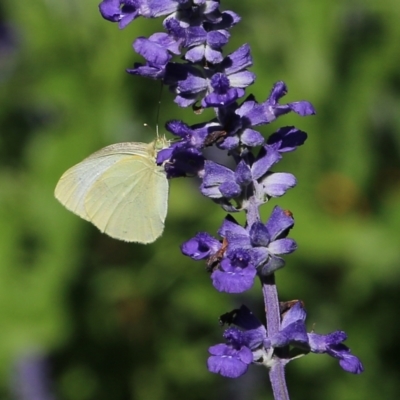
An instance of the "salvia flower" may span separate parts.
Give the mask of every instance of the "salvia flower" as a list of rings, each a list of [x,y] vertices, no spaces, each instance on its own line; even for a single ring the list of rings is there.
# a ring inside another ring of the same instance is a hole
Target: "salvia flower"
[[[132,21],[140,16],[147,18],[153,18],[170,14],[178,10],[179,6],[183,6],[191,1],[190,0],[184,1],[186,0],[103,0],[99,6],[100,14],[106,19],[112,22],[118,22],[120,29],[124,28]]]
[[[339,360],[340,365],[345,371],[356,374],[362,373],[364,369],[362,364],[356,356],[352,355],[350,349],[341,343],[348,338],[344,331],[337,331],[326,335],[321,335],[314,333],[310,333],[308,334],[310,349],[311,352],[319,354],[325,353]]]

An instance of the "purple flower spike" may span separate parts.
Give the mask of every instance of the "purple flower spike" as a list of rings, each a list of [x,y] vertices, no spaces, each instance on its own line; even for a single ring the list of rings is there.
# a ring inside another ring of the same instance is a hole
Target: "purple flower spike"
[[[355,374],[359,374],[363,372],[364,368],[360,360],[356,356],[352,355],[350,349],[341,343],[347,339],[347,335],[341,331],[337,331],[326,335],[321,335],[314,333],[309,333],[308,335],[311,352],[316,353],[326,353],[335,358],[339,359],[339,365],[346,371]]]
[[[223,222],[216,238],[203,231],[181,244],[181,253],[195,260],[204,260],[214,288],[221,293],[241,293],[252,288],[257,276],[261,282],[266,314],[266,326],[245,306],[220,316],[220,323],[230,325],[223,333],[224,342],[210,347],[207,364],[209,371],[231,378],[238,378],[246,372],[251,364],[263,365],[269,369],[269,375],[275,398],[288,398],[284,368],[288,362],[309,353],[325,353],[337,359],[344,370],[356,374],[365,370],[359,359],[343,344],[347,334],[338,331],[325,335],[307,332],[304,305],[300,300],[279,302],[274,273],[285,265],[284,255],[294,252],[297,247],[295,240],[287,237],[294,224],[292,213],[275,205],[266,223],[261,220],[259,207],[271,199],[282,196],[297,183],[294,174],[272,170],[283,157],[305,143],[308,134],[292,126],[281,127],[265,138],[256,127],[271,123],[281,116],[293,112],[303,117],[316,114],[312,104],[307,101],[298,101],[281,104],[282,98],[288,93],[284,81],[276,82],[264,101],[260,102],[252,95],[245,97],[247,88],[255,82],[255,75],[248,70],[253,64],[250,46],[245,44],[226,56],[223,51],[231,36],[230,29],[241,20],[233,11],[220,11],[220,0],[102,0],[99,9],[105,19],[119,24],[122,29],[138,17],[151,18],[164,16],[163,26],[164,32],[136,38],[133,44],[134,50],[144,59],[144,63],[135,63],[128,73],[161,80],[175,96],[174,102],[181,107],[190,107],[197,116],[206,108],[213,109],[215,116],[192,126],[176,119],[168,121],[166,128],[175,138],[168,147],[156,152],[156,164],[165,171],[167,179],[182,177],[196,177],[201,179],[200,192],[229,213],[245,211],[245,221],[242,226],[229,214]],[[206,158],[211,154],[203,149],[213,145],[226,152],[231,162],[223,165]]]

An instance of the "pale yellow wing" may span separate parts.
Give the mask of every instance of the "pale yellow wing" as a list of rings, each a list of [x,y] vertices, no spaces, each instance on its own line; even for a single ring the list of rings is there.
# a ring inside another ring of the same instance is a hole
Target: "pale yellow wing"
[[[141,143],[133,143],[128,142],[110,145],[94,153],[79,163],[67,170],[59,180],[55,189],[55,196],[65,207],[85,220],[91,220],[86,212],[84,205],[84,200],[87,193],[97,179],[114,164],[120,160],[133,155],[140,155],[146,157],[149,153],[149,144]]]
[[[111,145],[100,150],[65,172],[58,182],[55,191],[55,197],[68,209],[83,218],[93,223],[102,231],[115,238],[127,241],[134,241],[142,243],[149,243],[155,240],[162,232],[167,211],[168,191],[168,182],[162,167],[155,165],[156,145],[160,146],[159,142],[149,144],[128,142]],[[168,144],[164,138],[161,147]]]
[[[163,168],[156,165],[154,159],[152,159],[137,156],[120,160],[103,174],[88,192],[85,199],[85,210],[91,222],[103,232],[114,238],[130,242],[150,243],[156,240],[162,233],[167,212],[168,192],[168,182]]]

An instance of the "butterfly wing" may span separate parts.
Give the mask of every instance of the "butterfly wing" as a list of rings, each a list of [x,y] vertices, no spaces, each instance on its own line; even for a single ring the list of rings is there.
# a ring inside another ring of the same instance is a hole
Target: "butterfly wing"
[[[103,232],[114,238],[131,242],[150,243],[156,240],[162,233],[167,211],[168,189],[168,182],[165,174],[161,168],[156,165],[154,161],[138,156],[120,160],[101,176],[95,183],[88,193],[85,200],[85,209],[90,218],[91,222]]]
[[[57,185],[55,191],[56,198],[68,209],[86,220],[90,221],[102,231],[112,237],[130,242],[151,243],[162,234],[167,210],[168,192],[168,182],[162,167],[156,166],[154,158],[154,144],[134,143],[120,143],[103,148],[90,156],[64,173]]]

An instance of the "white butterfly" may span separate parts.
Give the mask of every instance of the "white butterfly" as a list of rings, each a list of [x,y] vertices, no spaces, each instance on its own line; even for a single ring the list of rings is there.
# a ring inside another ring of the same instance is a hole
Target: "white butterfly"
[[[103,232],[112,237],[129,242],[148,243],[154,242],[163,232],[168,203],[168,181],[163,167],[156,164],[156,158],[158,151],[169,146],[169,142],[164,138],[158,138],[150,144],[143,143],[127,142],[110,145],[94,153],[76,165],[67,170],[59,180],[55,189],[55,197],[68,209],[84,219],[91,222]]]

